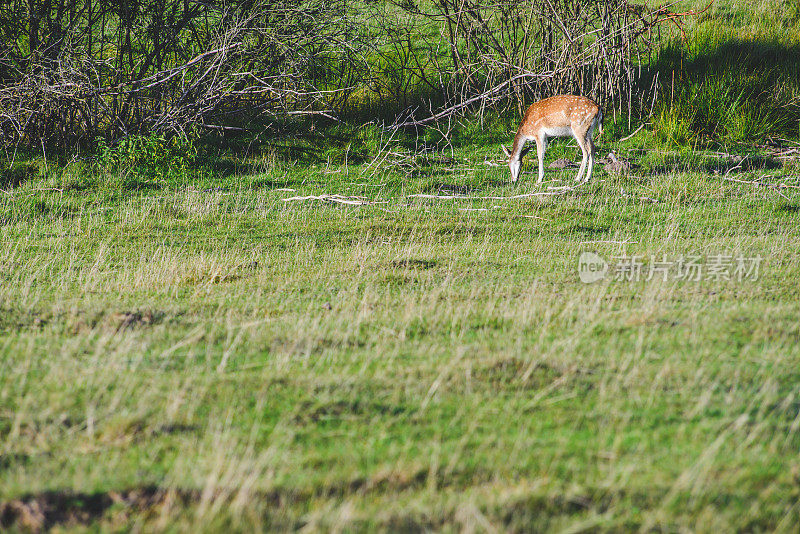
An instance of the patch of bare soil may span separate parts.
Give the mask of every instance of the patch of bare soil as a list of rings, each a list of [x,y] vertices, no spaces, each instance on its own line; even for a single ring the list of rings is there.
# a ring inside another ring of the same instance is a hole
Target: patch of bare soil
[[[57,525],[67,525],[88,524],[100,518],[111,506],[120,505],[129,510],[137,512],[159,509],[176,505],[184,505],[199,498],[200,494],[198,490],[167,490],[153,486],[120,491],[101,492],[92,494],[63,491],[49,491],[0,503],[0,530],[14,527],[37,532],[48,530]]]
[[[141,326],[148,326],[157,323],[166,315],[162,312],[148,310],[142,311],[124,311],[112,313],[108,317],[110,324],[115,325],[119,330]]]
[[[419,269],[423,270],[430,269],[436,266],[437,262],[433,260],[411,259],[403,259],[390,262],[390,266],[394,268],[415,269]]]

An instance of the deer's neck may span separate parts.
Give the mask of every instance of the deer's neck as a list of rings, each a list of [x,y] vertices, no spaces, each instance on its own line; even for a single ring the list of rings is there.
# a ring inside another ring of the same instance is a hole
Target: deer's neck
[[[510,152],[512,161],[516,161],[521,158],[521,154],[525,144],[525,136],[522,135],[521,128],[516,134],[513,140],[512,147]]]

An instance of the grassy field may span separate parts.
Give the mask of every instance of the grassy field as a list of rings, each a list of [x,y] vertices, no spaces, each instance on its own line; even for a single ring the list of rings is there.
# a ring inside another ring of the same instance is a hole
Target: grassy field
[[[800,346],[798,161],[742,146],[743,161],[706,152],[648,149],[655,142],[643,131],[626,144],[600,143],[640,165],[621,177],[598,168],[593,183],[556,195],[484,199],[429,199],[412,195],[511,197],[571,184],[575,169],[549,170],[544,185],[534,186],[535,169],[529,163],[518,186],[509,185],[507,168],[483,164],[497,159],[507,132],[498,126],[492,135],[465,137],[456,150],[423,154],[413,141],[363,134],[361,163],[328,163],[326,147],[295,163],[274,154],[248,160],[221,161],[180,181],[119,173],[104,175],[79,162],[23,182],[0,196],[0,400],[0,521],[8,528],[179,529],[462,530],[792,530],[800,519]],[[759,273],[729,280],[617,280],[612,269],[605,280],[585,285],[578,277],[578,256],[592,250],[613,263],[615,255],[677,260],[681,255],[762,257]],[[335,194],[377,202],[360,206],[286,197]],[[550,149],[547,160],[577,157],[577,148],[561,142]],[[791,186],[766,187],[730,179]]]
[[[534,531],[795,532],[800,519],[800,146],[796,8],[771,26],[764,12],[722,0],[691,29],[688,53],[662,54],[660,69],[680,68],[676,91],[664,92],[651,122],[628,141],[618,141],[636,128],[609,114],[599,156],[613,151],[633,164],[629,172],[615,173],[597,164],[592,183],[574,186],[576,168],[548,169],[544,185],[535,185],[535,154],[528,155],[520,182],[512,185],[499,148],[513,137],[516,117],[461,120],[446,143],[434,129],[417,138],[375,126],[290,124],[256,149],[204,146],[190,165],[183,146],[160,162],[76,158],[68,163],[20,155],[0,182],[0,530],[137,531],[293,530],[322,531]],[[610,264],[604,280],[581,282],[579,256],[592,251]],[[574,142],[556,141],[545,162],[580,157]],[[680,272],[677,265],[692,258],[704,271]],[[647,274],[656,262],[672,264],[668,273]],[[641,273],[621,269],[633,258],[644,266]],[[166,154],[155,144],[140,154]]]

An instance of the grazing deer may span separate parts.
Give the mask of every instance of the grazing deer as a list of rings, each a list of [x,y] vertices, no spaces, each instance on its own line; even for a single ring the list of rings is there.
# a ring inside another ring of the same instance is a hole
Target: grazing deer
[[[588,169],[585,180],[588,182],[591,176],[594,160],[594,151],[593,134],[595,129],[602,135],[602,112],[598,104],[585,97],[570,95],[560,95],[541,100],[531,105],[527,110],[517,132],[510,152],[503,146],[512,176],[512,182],[516,182],[519,176],[522,157],[529,151],[524,147],[528,141],[535,140],[539,164],[538,184],[542,182],[544,175],[544,155],[549,137],[563,137],[574,136],[583,154],[582,162],[575,181],[580,180],[586,169],[588,159]]]

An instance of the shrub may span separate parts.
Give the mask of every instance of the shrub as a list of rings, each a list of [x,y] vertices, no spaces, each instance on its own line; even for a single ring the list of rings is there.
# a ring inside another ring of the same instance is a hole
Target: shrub
[[[189,169],[197,162],[197,148],[191,140],[175,136],[170,139],[154,134],[147,136],[133,135],[123,138],[114,145],[108,145],[103,137],[98,139],[96,161],[101,168],[108,172],[132,172],[144,178],[157,179],[182,179],[187,177]]]

